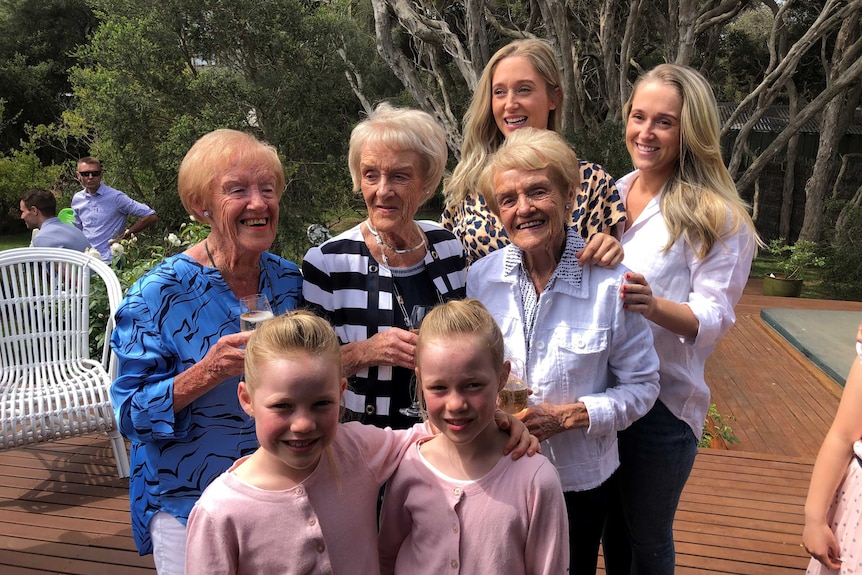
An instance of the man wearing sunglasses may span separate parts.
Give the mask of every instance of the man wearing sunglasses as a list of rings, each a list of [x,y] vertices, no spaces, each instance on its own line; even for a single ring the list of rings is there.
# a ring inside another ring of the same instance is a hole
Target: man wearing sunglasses
[[[75,226],[82,230],[94,248],[98,250],[104,261],[111,262],[113,258],[110,248],[110,244],[140,232],[156,222],[158,217],[154,210],[145,204],[135,201],[122,192],[106,185],[101,181],[104,173],[99,159],[92,157],[86,157],[79,160],[77,166],[77,178],[84,188],[73,196],[71,206],[75,214]],[[138,218],[131,226],[127,227],[127,216],[132,216]]]

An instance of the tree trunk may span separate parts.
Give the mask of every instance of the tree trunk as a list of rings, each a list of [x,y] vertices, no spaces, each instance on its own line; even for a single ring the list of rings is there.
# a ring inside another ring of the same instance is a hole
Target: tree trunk
[[[789,140],[785,157],[785,170],[783,183],[779,225],[779,237],[790,238],[791,225],[795,184],[795,168],[799,138],[798,133]],[[796,116],[798,109],[798,94],[795,88],[795,84],[792,80],[787,83],[789,100],[789,116],[791,120]]]

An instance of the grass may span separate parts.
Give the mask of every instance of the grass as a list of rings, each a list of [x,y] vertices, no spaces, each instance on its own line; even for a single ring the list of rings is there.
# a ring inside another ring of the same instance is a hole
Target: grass
[[[27,231],[19,234],[7,235],[0,235],[0,251],[13,248],[26,247],[30,245],[31,237],[31,232]]]

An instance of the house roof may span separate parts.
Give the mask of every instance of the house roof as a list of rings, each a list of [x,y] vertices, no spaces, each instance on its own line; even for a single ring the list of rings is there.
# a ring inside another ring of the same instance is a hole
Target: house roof
[[[788,125],[790,118],[788,105],[776,105],[768,108],[767,112],[754,124],[753,132],[779,133]],[[854,117],[845,134],[862,135],[862,109],[856,108]],[[733,103],[719,103],[719,113],[721,124],[725,125],[738,105]],[[819,114],[804,123],[800,130],[801,133],[810,133],[815,134],[819,133],[820,119]],[[731,127],[731,130],[739,130],[747,122],[751,115],[750,111],[746,111],[739,116]]]

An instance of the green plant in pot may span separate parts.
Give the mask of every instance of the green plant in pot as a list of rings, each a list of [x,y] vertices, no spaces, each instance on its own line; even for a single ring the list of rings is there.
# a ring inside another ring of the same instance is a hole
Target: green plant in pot
[[[764,279],[764,295],[798,297],[801,293],[803,282],[802,274],[807,267],[823,267],[825,263],[825,258],[818,256],[816,251],[818,246],[815,242],[807,240],[799,240],[792,244],[785,243],[784,238],[771,240],[767,249],[770,254],[778,258],[775,263],[776,271],[767,275]]]

